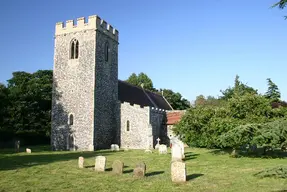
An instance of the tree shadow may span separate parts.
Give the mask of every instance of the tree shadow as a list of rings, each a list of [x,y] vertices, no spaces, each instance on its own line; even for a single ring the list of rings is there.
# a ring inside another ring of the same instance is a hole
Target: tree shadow
[[[205,174],[190,174],[192,175],[188,175],[186,178],[187,182],[188,181],[195,179],[204,175]]]
[[[71,160],[75,160],[77,161],[79,156],[83,156],[85,158],[96,157],[94,156],[102,155],[107,156],[111,154],[111,152],[107,150],[105,151],[82,152],[70,152],[66,151],[62,153],[56,152],[49,152],[49,154],[41,154],[33,153],[33,149],[31,154],[16,155],[4,154],[0,154],[0,171],[18,169],[25,168],[37,165],[45,165],[51,163],[65,161]]]
[[[131,173],[134,171],[131,169],[129,170],[127,170],[123,171],[124,174]]]
[[[157,171],[153,172],[147,173],[144,175],[148,177],[157,175],[162,174],[165,172],[163,171]]]
[[[265,152],[263,148],[257,148],[257,149],[252,151],[248,150],[239,150],[241,149],[236,150],[237,152],[237,157],[258,158],[264,158],[268,159],[285,158],[287,157],[287,152],[279,149],[277,149],[266,151]],[[209,152],[210,153],[217,155],[231,155],[232,151],[232,149],[228,148],[226,149],[216,149]]]
[[[185,156],[184,161],[187,161],[192,159],[196,159],[197,156],[199,156],[199,154],[196,154],[191,152],[187,152],[186,154],[185,152]]]

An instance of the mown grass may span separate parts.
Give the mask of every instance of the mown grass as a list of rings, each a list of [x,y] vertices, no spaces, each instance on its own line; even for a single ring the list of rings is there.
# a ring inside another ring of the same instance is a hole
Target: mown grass
[[[241,157],[243,158],[230,158],[228,154],[218,154],[206,149],[185,148],[186,157],[187,177],[187,182],[182,184],[176,184],[171,182],[170,173],[170,163],[171,157],[170,152],[166,155],[160,155],[155,151],[151,154],[146,153],[142,150],[136,150],[113,152],[107,150],[92,152],[53,152],[49,151],[49,147],[31,147],[33,153],[29,154],[22,152],[17,154],[7,150],[0,150],[0,192],[22,191],[89,191],[132,192],[151,191],[167,192],[172,191],[214,191],[218,192],[223,191],[228,191],[261,192],[282,191],[287,190],[287,179],[265,178],[261,179],[253,175],[265,169],[287,164],[287,158],[282,158],[270,159]],[[93,171],[95,156],[102,155],[107,156],[107,171],[104,173],[97,173]],[[136,163],[141,161],[145,162],[147,166],[147,176],[143,179],[135,179],[132,172]],[[117,159],[123,161],[125,165],[124,174],[120,176],[112,174],[111,168],[112,162]],[[85,157],[85,164],[86,168],[82,169],[77,168],[79,155]]]

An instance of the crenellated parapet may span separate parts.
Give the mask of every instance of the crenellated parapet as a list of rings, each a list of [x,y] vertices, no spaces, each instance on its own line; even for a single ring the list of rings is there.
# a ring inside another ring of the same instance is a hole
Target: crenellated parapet
[[[143,109],[148,109],[151,107],[147,106],[141,106],[137,104],[132,104],[128,102],[122,102],[121,105],[122,105],[135,108],[138,109],[142,108]]]
[[[96,15],[91,15],[93,16],[89,16],[87,22],[86,21],[85,17],[77,18],[76,22],[73,20],[69,20],[65,22],[60,22],[56,23],[55,32],[55,36],[70,33],[74,33],[87,30],[96,30],[100,31],[104,33],[113,39],[117,41],[118,41],[118,37],[119,33],[117,29],[114,28],[104,20],[100,18],[100,17]]]
[[[166,110],[158,108],[152,107],[151,108],[151,112],[164,114],[165,112],[166,114]]]

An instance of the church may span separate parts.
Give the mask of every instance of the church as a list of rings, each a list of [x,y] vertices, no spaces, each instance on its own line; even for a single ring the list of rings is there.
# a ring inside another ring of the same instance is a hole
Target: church
[[[51,140],[51,145],[53,150],[72,150],[91,151],[110,148],[111,144],[118,144],[121,148],[140,149],[148,149],[152,148],[157,144],[156,139],[160,138],[162,143],[168,144],[172,131],[167,129],[171,124],[167,123],[175,120],[168,121],[168,117],[174,117],[171,113],[175,112],[164,96],[144,89],[144,85],[141,87],[134,86],[124,81],[118,80],[118,58],[119,32],[104,20],[96,15],[87,18],[78,18],[76,21],[72,20],[56,23],[55,32],[55,36],[53,76],[53,82]]]

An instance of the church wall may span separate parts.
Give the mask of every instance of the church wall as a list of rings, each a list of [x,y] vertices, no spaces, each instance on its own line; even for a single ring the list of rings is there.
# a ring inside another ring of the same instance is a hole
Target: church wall
[[[69,20],[64,23],[60,22],[56,24],[55,37],[54,69],[53,84],[52,115],[51,145],[54,150],[62,150],[71,149],[71,142],[68,135],[72,135],[73,145],[73,150],[91,150],[105,148],[110,148],[110,144],[116,140],[117,122],[119,111],[117,107],[118,97],[118,31],[98,16],[89,16],[87,23],[84,17],[78,18],[76,22]],[[71,52],[72,39],[78,40],[79,44],[78,50],[79,58],[72,57]],[[73,126],[68,122],[72,114],[73,118]],[[108,59],[106,59],[105,55],[108,55]]]
[[[155,146],[157,142],[156,139],[159,138],[161,139],[160,143],[166,143],[164,142],[166,139],[166,130],[165,126],[166,118],[166,114],[164,110],[156,108],[150,108],[150,124],[152,125],[153,135],[153,147]]]
[[[121,130],[120,128],[121,134],[120,132],[121,138],[121,148],[140,149],[145,149],[149,146],[150,142],[150,138],[152,134],[152,131],[150,125],[149,127],[150,117],[150,107],[140,107],[139,105],[133,104],[135,105],[130,105],[130,103],[125,102],[121,104]],[[129,130],[127,130],[127,126],[129,120]]]
[[[111,144],[116,143],[117,120],[118,112],[117,114],[118,91],[118,42],[108,36],[100,31],[97,31],[96,38],[96,63],[95,96],[94,104],[95,108],[95,119],[94,126],[95,124],[94,135],[94,143],[95,149],[99,149],[110,148]],[[109,54],[109,59],[107,62],[105,59],[105,45],[108,41],[110,49]]]
[[[93,133],[94,121],[93,116],[94,110],[93,99],[94,89],[95,57],[90,57],[90,55],[95,55],[95,38],[90,38],[95,36],[95,30],[88,30],[85,32],[70,33],[63,35],[55,35],[55,42],[54,64],[53,77],[53,90],[52,113],[51,145],[54,150],[65,150],[71,147],[75,149],[83,150],[87,150],[93,146]],[[79,41],[79,58],[73,60],[69,59],[69,51],[71,40],[75,38]],[[69,125],[69,117],[72,113],[74,120],[73,125]],[[74,144],[69,139],[69,134],[73,135]],[[74,146],[70,146],[71,143]]]

